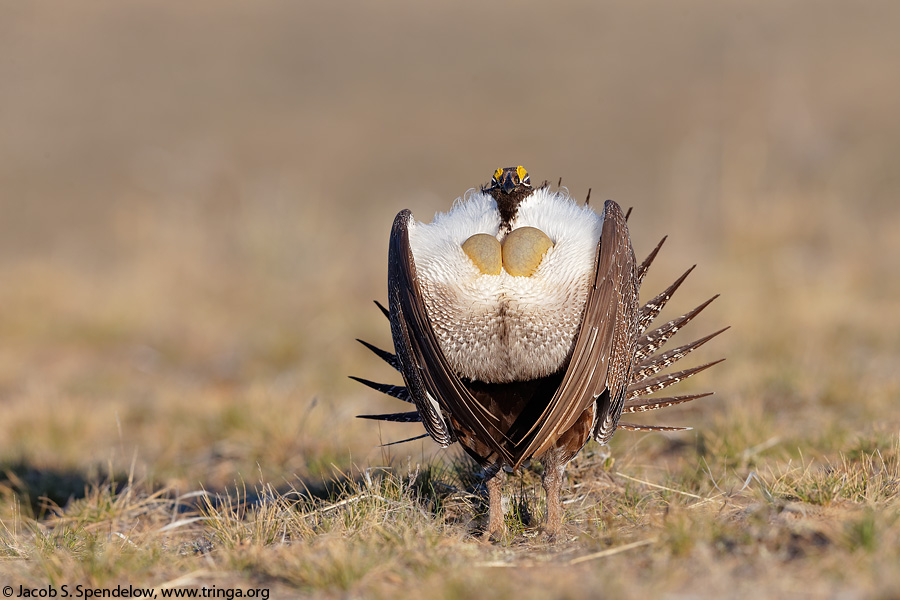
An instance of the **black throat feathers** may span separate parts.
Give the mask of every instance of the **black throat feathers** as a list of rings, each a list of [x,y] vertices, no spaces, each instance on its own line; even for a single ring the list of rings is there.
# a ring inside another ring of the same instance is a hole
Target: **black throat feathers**
[[[519,185],[508,193],[499,188],[486,189],[485,191],[493,197],[497,204],[501,221],[500,228],[509,231],[511,221],[515,218],[520,203],[535,191],[531,186]]]

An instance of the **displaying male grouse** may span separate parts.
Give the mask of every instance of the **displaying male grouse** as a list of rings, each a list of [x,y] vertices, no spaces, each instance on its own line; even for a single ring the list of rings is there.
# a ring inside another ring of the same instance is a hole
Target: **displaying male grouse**
[[[389,316],[396,355],[363,343],[403,374],[405,388],[354,378],[375,389],[416,405],[416,412],[360,416],[389,421],[421,421],[429,435],[444,448],[456,441],[485,468],[490,510],[486,536],[500,535],[504,529],[500,491],[502,470],[514,471],[533,458],[544,462],[543,484],[547,498],[546,534],[555,535],[562,529],[560,491],[565,468],[591,437],[605,445],[617,428],[644,430],[678,430],[683,428],[619,424],[620,414],[658,409],[712,394],[708,393],[660,398],[642,398],[705,369],[720,361],[669,374],[657,374],[726,329],[660,354],[666,341],[708,305],[715,296],[690,312],[647,333],[649,326],[691,269],[642,307],[637,303],[640,283],[665,238],[640,266],[636,263],[624,214],[618,204],[607,200],[599,216],[590,206],[578,206],[563,190],[551,191],[547,184],[534,188],[524,167],[497,169],[489,187],[471,191],[427,225],[414,220],[409,210],[402,210],[394,220],[390,239],[388,279]]]

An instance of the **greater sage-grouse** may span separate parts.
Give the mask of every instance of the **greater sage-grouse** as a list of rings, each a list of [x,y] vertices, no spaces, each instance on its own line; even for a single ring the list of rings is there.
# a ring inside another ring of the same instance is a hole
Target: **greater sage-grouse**
[[[661,390],[721,361],[667,374],[659,373],[726,329],[665,352],[659,352],[668,339],[706,307],[716,296],[691,311],[648,332],[649,326],[693,268],[641,307],[638,302],[639,285],[665,238],[640,265],[636,263],[624,215],[618,203],[607,200],[599,216],[589,205],[579,206],[561,188],[553,192],[547,184],[534,188],[524,167],[496,169],[489,187],[471,191],[427,225],[414,220],[409,210],[402,210],[394,220],[390,238],[388,275],[389,311],[379,305],[390,321],[395,355],[362,342],[402,374],[406,387],[353,378],[375,389],[415,405],[416,412],[360,416],[385,421],[421,422],[430,436],[444,448],[457,441],[485,470],[489,500],[489,520],[485,536],[498,536],[504,531],[499,473],[516,470],[534,458],[544,463],[543,483],[547,500],[545,532],[553,537],[562,527],[560,492],[564,469],[591,437],[605,445],[617,429],[673,431],[685,428],[620,424],[620,415],[658,409],[707,396],[711,393],[645,398],[648,394]]]

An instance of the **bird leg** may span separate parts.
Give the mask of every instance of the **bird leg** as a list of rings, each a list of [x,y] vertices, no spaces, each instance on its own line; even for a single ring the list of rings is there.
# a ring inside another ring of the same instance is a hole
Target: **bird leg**
[[[502,510],[502,498],[501,489],[504,478],[504,472],[498,468],[485,469],[486,481],[486,486],[488,490],[489,502],[489,517],[488,526],[484,533],[484,538],[490,540],[497,541],[502,537],[506,530],[503,511]]]
[[[546,496],[547,513],[544,528],[544,534],[551,539],[555,538],[562,530],[561,486],[564,472],[567,463],[563,459],[563,448],[554,448],[547,452],[543,458],[544,470],[542,481]]]

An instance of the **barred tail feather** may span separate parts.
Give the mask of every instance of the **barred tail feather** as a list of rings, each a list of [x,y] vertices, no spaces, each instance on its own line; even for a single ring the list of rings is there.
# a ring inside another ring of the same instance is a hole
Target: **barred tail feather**
[[[718,294],[684,315],[665,324],[642,336],[638,342],[635,360],[641,362],[654,353],[661,347],[679,330],[694,318],[715,299],[718,298]]]
[[[361,339],[357,339],[357,341],[373,352],[380,358],[389,364],[393,368],[398,371],[400,371],[400,365],[399,360],[396,355],[387,351],[381,349]]]
[[[662,375],[645,380],[639,383],[630,385],[627,389],[626,398],[628,400],[640,397],[666,388],[708,368],[723,361],[725,358],[695,367],[673,373]]]
[[[650,425],[643,425],[619,423],[617,428],[632,431],[657,432],[672,432],[693,430],[693,427],[654,426]]]
[[[655,297],[646,303],[641,309],[639,317],[639,332],[644,335],[650,324],[658,315],[670,299],[674,293],[696,266],[695,264],[683,274],[672,284]]]
[[[659,355],[650,356],[642,362],[638,364],[633,371],[630,383],[634,385],[667,368],[689,354],[694,350],[728,329],[728,326],[709,335]]]
[[[664,236],[655,248],[642,263],[638,266],[636,274],[637,274],[637,281],[639,287],[644,276],[666,240],[668,236]]]
[[[406,423],[421,422],[421,417],[417,411],[413,411],[409,412],[367,415],[358,415],[355,417],[359,418],[392,422],[402,422]]]
[[[359,382],[375,390],[403,401],[409,403],[414,403],[406,387],[379,383],[353,376],[349,376],[349,378]]]
[[[714,391],[705,393],[677,396],[663,397],[641,400],[637,398],[626,401],[623,410],[623,414],[645,412],[665,408],[697,399],[713,395]]]

